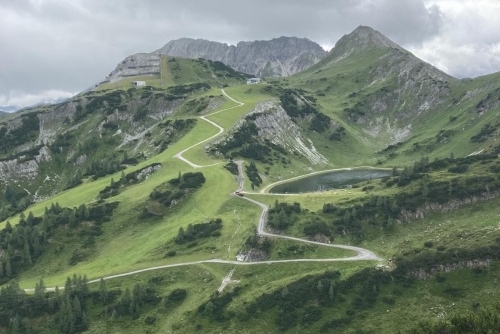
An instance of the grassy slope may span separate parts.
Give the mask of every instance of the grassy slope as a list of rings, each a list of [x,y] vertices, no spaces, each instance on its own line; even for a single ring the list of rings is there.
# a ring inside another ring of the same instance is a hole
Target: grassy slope
[[[35,266],[20,277],[22,287],[32,287],[42,276],[48,286],[56,284],[62,285],[66,277],[75,273],[86,274],[91,278],[162,264],[213,258],[234,259],[237,250],[254,229],[260,210],[253,204],[228,196],[236,187],[235,178],[219,165],[202,169],[207,181],[204,186],[164,218],[141,220],[139,214],[152,189],[163,182],[177,176],[178,172],[196,171],[179,160],[172,158],[174,154],[216,133],[217,129],[201,119],[189,134],[159,155],[124,172],[128,172],[155,162],[161,162],[163,167],[144,182],[129,188],[109,201],[121,201],[112,221],[103,225],[104,234],[97,239],[96,251],[90,260],[71,267],[66,264],[73,245],[65,245],[65,255],[54,254],[56,246],[52,244]],[[474,274],[469,270],[458,270],[446,276],[446,285],[462,287],[466,294],[459,300],[443,293],[443,284],[432,280],[422,281],[404,291],[392,307],[379,301],[375,308],[365,314],[350,328],[389,332],[403,319],[406,324],[421,318],[433,318],[456,311],[468,310],[473,301],[486,303],[499,293],[496,283],[500,269],[496,263],[485,274]],[[499,199],[488,202],[476,204],[448,214],[433,214],[422,220],[399,226],[390,234],[363,242],[361,246],[374,251],[386,258],[422,247],[425,241],[433,241],[435,246],[454,247],[472,247],[486,244],[498,237],[498,215],[495,210],[499,203]],[[223,276],[229,271],[230,266],[211,264],[184,267],[147,273],[110,282],[110,286],[125,287],[154,276],[163,276],[170,279],[158,288],[163,295],[177,287],[188,288],[189,297],[180,307],[168,312],[161,309],[149,310],[142,315],[141,320],[148,314],[165,315],[152,327],[144,327],[143,321],[109,320],[92,323],[91,332],[131,333],[149,329],[159,332],[172,329],[178,332],[193,332],[197,323],[201,323],[204,332],[220,332],[221,326],[201,318],[194,321],[196,307],[217,289]],[[344,166],[374,164],[380,157],[374,153],[382,147],[370,142],[357,125],[346,123],[341,114],[346,102],[345,93],[360,89],[355,81],[334,79],[341,74],[351,76],[359,73],[360,62],[368,62],[367,58],[346,61],[340,66],[318,72],[318,67],[305,74],[283,80],[284,84],[308,87],[311,91],[324,90],[330,85],[331,95],[319,99],[320,109],[349,130],[350,138],[343,143],[333,144],[318,135],[313,138],[319,150],[332,161],[332,166]],[[431,141],[441,129],[456,130],[458,134],[447,144],[438,146],[430,152],[410,152],[383,163],[401,165],[425,155],[446,156],[452,151],[458,156],[463,156],[491,144],[471,144],[469,140],[484,124],[493,121],[498,113],[497,108],[479,117],[470,114],[470,108],[476,104],[479,97],[456,107],[447,105],[439,112],[431,115],[413,128],[415,134],[401,147],[399,152],[412,149],[413,143]],[[230,308],[237,311],[263,291],[270,291],[309,273],[318,273],[328,269],[340,269],[346,276],[373,263],[356,263],[312,264],[301,263],[272,265],[273,271],[267,266],[238,267],[233,277],[244,287],[242,294],[234,300]],[[201,222],[214,217],[222,217],[224,225],[221,237],[201,243],[193,249],[182,248],[175,257],[166,259],[162,256],[172,245],[164,245],[174,238],[180,226]],[[42,214],[45,207],[57,202],[62,206],[71,207],[94,200],[98,192],[109,184],[111,177],[118,180],[118,174],[89,182],[29,208],[36,215]],[[313,211],[320,210],[324,202],[343,203],[366,195],[358,189],[353,189],[348,192],[285,196],[273,195],[249,195],[258,200],[272,205],[277,198],[281,201],[299,201],[303,207]],[[229,95],[245,103],[244,107],[208,117],[225,127],[230,127],[257,103],[270,97],[244,86],[226,89]],[[260,320],[252,319],[245,323],[232,320],[223,330],[233,331],[251,328],[251,332],[267,332],[276,330],[269,315],[261,315]],[[198,164],[210,164],[216,161],[205,154],[202,144],[185,154],[186,158]],[[181,62],[179,72],[184,83],[199,81],[201,77],[198,71]],[[470,90],[485,84],[493,85],[498,76],[489,76],[470,83],[456,83],[458,90]],[[336,251],[310,250],[309,257],[337,256]],[[292,165],[283,173],[291,176],[303,173],[303,168]],[[175,71],[169,69],[164,81],[175,82]],[[290,332],[315,332],[319,327],[309,328],[297,328]],[[387,286],[382,293],[391,297],[397,287]],[[341,307],[325,317],[342,314],[346,309]],[[233,102],[227,101],[220,109],[235,106]],[[394,190],[388,189],[377,192],[386,195]],[[448,121],[451,115],[459,117],[453,122]],[[287,247],[286,243],[277,245],[277,249]],[[367,231],[371,235],[378,235],[378,231]],[[165,59],[164,67],[170,66]]]
[[[34,267],[22,274],[20,278],[21,285],[25,287],[33,286],[39,278],[43,276],[47,285],[61,284],[67,276],[75,273],[86,274],[90,278],[94,278],[166,263],[177,263],[211,258],[234,259],[237,251],[245,239],[253,232],[260,211],[258,207],[250,203],[228,196],[236,187],[234,177],[218,165],[201,169],[207,180],[205,185],[182,204],[172,210],[165,218],[144,220],[139,217],[143,206],[153,188],[165,181],[177,177],[179,171],[186,172],[194,170],[181,161],[172,157],[175,153],[200,141],[218,132],[216,128],[206,122],[200,121],[190,133],[157,156],[125,171],[127,173],[155,162],[161,162],[163,167],[144,182],[130,187],[108,201],[119,201],[120,205],[116,210],[112,221],[104,225],[104,234],[97,239],[96,250],[89,261],[83,262],[73,267],[66,265],[74,245],[64,245],[64,255],[55,254],[56,250],[60,245],[56,239]],[[198,223],[214,217],[222,218],[224,225],[221,237],[204,243],[195,249],[181,251],[176,257],[166,260],[164,255],[168,248],[163,245],[175,237],[179,227],[185,227],[190,223]],[[29,209],[36,215],[41,215],[46,207],[56,202],[65,207],[72,207],[93,201],[100,190],[109,184],[111,178],[119,179],[120,172],[115,174],[80,186],[60,194],[49,200],[37,204]],[[228,90],[228,93],[246,103],[245,107],[226,111],[231,116],[223,119],[221,113],[213,116],[214,121],[220,122],[225,126],[231,126],[258,101],[267,98],[263,96],[247,96],[242,87]],[[350,252],[331,250],[319,250],[315,248],[307,251],[314,257],[330,257],[350,255]],[[213,160],[194,154],[193,159],[195,163],[213,163]],[[236,105],[230,101],[220,108],[224,109]],[[186,158],[192,158],[187,153]]]

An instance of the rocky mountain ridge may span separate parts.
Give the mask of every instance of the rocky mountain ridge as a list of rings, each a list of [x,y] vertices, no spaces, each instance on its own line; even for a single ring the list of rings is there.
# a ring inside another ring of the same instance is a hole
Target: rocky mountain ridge
[[[262,40],[247,42],[239,42],[236,46],[223,43],[199,39],[183,38],[171,41],[159,49],[151,53],[139,53],[126,57],[108,76],[105,81],[112,81],[132,76],[153,75],[160,73],[161,55],[192,59],[202,58],[214,61],[220,61],[237,71],[261,77],[279,77],[288,76],[302,71],[317,63],[326,56],[327,52],[316,43],[305,38],[289,37],[280,37],[270,40]]]
[[[199,39],[195,39],[183,38],[171,41],[154,53],[185,58],[204,58],[216,61],[220,61],[240,72],[251,74],[262,77],[267,76],[288,76],[304,70],[308,68],[316,63],[326,56],[326,52],[316,43],[305,38],[289,37],[282,37],[267,40],[260,40],[248,42],[239,42],[236,46],[223,43],[215,42]]]

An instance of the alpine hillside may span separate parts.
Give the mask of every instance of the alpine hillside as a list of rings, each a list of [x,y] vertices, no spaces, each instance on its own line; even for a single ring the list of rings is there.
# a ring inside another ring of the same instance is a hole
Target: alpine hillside
[[[340,39],[328,53],[309,40],[282,37],[268,41],[242,42],[235,46],[201,40],[179,39],[152,53],[129,56],[101,84],[61,103],[34,107],[0,117],[0,333],[223,333],[483,333],[496,331],[499,321],[500,237],[498,207],[500,203],[500,120],[500,72],[472,79],[456,79],[421,60],[374,29],[362,25]],[[256,74],[263,79],[251,85],[246,80]]]

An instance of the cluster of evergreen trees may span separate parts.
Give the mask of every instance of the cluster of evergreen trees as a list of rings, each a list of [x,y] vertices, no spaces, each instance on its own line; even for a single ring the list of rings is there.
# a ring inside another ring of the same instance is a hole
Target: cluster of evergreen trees
[[[252,236],[248,237],[244,244],[243,251],[247,251],[252,249],[256,249],[261,251],[267,256],[268,256],[270,252],[272,247],[272,243],[270,240],[270,238],[264,237],[259,236],[256,230],[255,232]]]
[[[450,249],[444,252],[429,249],[414,255],[394,259],[395,267],[394,271],[383,271],[372,268],[366,268],[342,280],[339,271],[327,271],[319,275],[308,275],[271,292],[265,292],[245,307],[245,314],[238,315],[241,320],[264,313],[273,315],[276,326],[281,330],[286,330],[298,325],[307,326],[320,320],[325,320],[320,328],[320,332],[329,332],[333,329],[341,331],[347,329],[349,325],[359,319],[360,313],[374,307],[378,301],[390,305],[397,304],[399,296],[403,295],[403,290],[415,284],[416,280],[413,273],[420,271],[431,273],[442,265],[450,265],[475,260],[493,260],[500,259],[500,248],[497,244],[473,249]],[[484,311],[454,316],[450,322],[439,322],[425,321],[409,333],[413,334],[426,333],[494,333],[498,326],[500,315],[499,306]],[[323,313],[328,308],[342,309],[336,316],[324,319]],[[451,293],[457,293],[447,285],[443,283],[443,291]]]
[[[150,196],[151,199],[158,202],[165,207],[169,207],[174,200],[178,200],[184,197],[190,189],[195,189],[199,188],[204,184],[206,180],[202,172],[198,172],[192,173],[190,172],[183,174],[180,171],[178,177],[170,180],[154,189]]]
[[[22,188],[10,185],[6,185],[4,195],[4,200],[8,204],[3,206],[0,210],[0,220],[4,220],[13,215],[24,210],[33,202],[33,198],[27,191]]]
[[[183,244],[189,242],[195,241],[196,239],[221,236],[220,230],[222,229],[222,220],[219,218],[215,218],[206,223],[194,224],[189,224],[186,230],[182,227],[179,229],[177,237],[175,239],[176,244]]]
[[[380,181],[388,187],[397,186],[401,188],[396,195],[384,196],[370,196],[364,199],[353,201],[347,206],[343,206],[327,203],[323,204],[322,214],[318,213],[306,222],[303,230],[305,235],[312,236],[316,234],[322,234],[326,236],[350,234],[359,238],[364,238],[364,228],[369,225],[376,226],[386,230],[392,229],[396,219],[400,219],[403,210],[413,211],[429,203],[445,204],[452,200],[463,200],[500,190],[500,178],[487,172],[499,170],[496,155],[487,154],[456,159],[439,159],[429,163],[428,158],[423,158],[412,166],[399,171],[394,168],[393,175]],[[477,174],[453,177],[448,180],[435,179],[429,172],[442,170],[453,172],[455,166],[468,166],[474,163],[480,163],[486,171],[484,175]],[[362,189],[369,192],[371,186],[367,186]],[[270,214],[269,221],[276,221]]]
[[[239,174],[238,165],[232,161],[229,162],[229,163],[224,166],[224,168],[230,172],[230,173],[234,175],[238,175]]]
[[[19,127],[15,128],[9,129],[3,124],[0,125],[0,153],[7,153],[13,148],[23,144],[24,143],[35,140],[38,136],[39,130],[39,121],[37,113],[29,113],[21,117],[21,123]]]
[[[262,182],[262,178],[260,177],[259,172],[254,162],[252,161],[245,169],[247,176],[251,182],[251,185],[252,189],[259,186]]]
[[[319,133],[323,133],[327,132],[328,138],[333,141],[339,141],[343,139],[346,134],[345,128],[341,126],[335,126],[330,117],[317,110],[314,106],[316,99],[312,97],[308,97],[304,95],[305,91],[286,89],[280,93],[280,102],[287,114],[295,120],[309,116],[313,116],[311,117],[308,129]]]
[[[170,180],[168,182],[170,185],[178,187],[180,189],[195,189],[200,188],[204,184],[206,180],[202,172],[194,172],[196,173],[188,172],[183,174],[179,173],[178,177]]]
[[[110,185],[106,187],[99,192],[100,199],[105,199],[110,197],[115,196],[121,192],[125,188],[130,185],[135,184],[144,180],[150,174],[161,168],[161,163],[154,163],[152,164],[132,172],[126,174],[122,171],[120,179],[116,181],[111,177]]]
[[[151,200],[147,203],[142,212],[142,217],[161,216],[164,214],[165,208],[168,208],[175,204],[186,196],[192,191],[199,188],[204,184],[206,180],[202,172],[191,173],[191,172],[183,174],[180,171],[178,177],[163,183],[153,189],[149,196]]]
[[[58,203],[52,204],[50,208],[46,208],[45,213],[42,217],[36,217],[30,212],[27,217],[21,212],[19,224],[13,227],[8,221],[5,227],[0,233],[0,247],[1,251],[0,262],[0,282],[5,282],[23,270],[23,268],[31,266],[44,251],[51,237],[59,226],[65,225],[71,228],[76,228],[84,221],[95,221],[94,225],[85,227],[81,232],[81,237],[86,237],[92,239],[101,233],[100,226],[103,222],[107,221],[118,204],[117,202],[114,203],[100,203],[89,206],[83,204],[76,208],[61,208]]]
[[[20,289],[18,283],[14,280],[0,289],[0,328],[8,328],[10,333],[31,333],[31,319],[43,317],[44,326],[53,329],[58,330],[62,333],[78,333],[88,329],[89,321],[87,313],[88,309],[102,307],[102,312],[100,316],[106,317],[113,316],[126,316],[132,319],[137,319],[146,305],[157,305],[162,299],[152,284],[147,285],[135,284],[132,289],[126,288],[124,292],[118,289],[108,290],[106,281],[101,278],[98,290],[90,291],[86,276],[79,276],[75,274],[72,278],[68,277],[63,290],[57,287],[52,291],[48,291],[42,279],[36,286],[33,294],[27,294],[24,290]],[[165,303],[179,303],[186,297],[186,290],[178,289],[165,298]],[[39,319],[35,326],[40,326]]]
[[[212,320],[222,322],[227,320],[234,316],[234,312],[227,312],[226,308],[235,296],[239,295],[240,289],[239,287],[235,287],[232,291],[221,294],[217,292],[211,295],[209,300],[201,304],[198,308],[198,313],[207,317]]]
[[[87,330],[88,322],[85,310],[86,301],[89,294],[86,277],[78,276],[74,275],[72,279],[68,277],[64,289],[55,288],[54,292],[48,292],[42,279],[37,283],[33,295],[26,294],[24,290],[20,289],[16,281],[12,280],[9,284],[0,290],[0,325],[5,328],[9,328],[11,333],[29,333],[31,330],[30,318],[39,317],[45,315],[50,316],[53,320],[52,324],[46,324],[50,327],[58,328],[62,333],[75,333]]]
[[[297,221],[301,212],[302,212],[300,204],[301,203],[295,202],[293,204],[283,203],[276,201],[273,207],[269,209],[268,214],[268,225],[277,230],[285,230]]]

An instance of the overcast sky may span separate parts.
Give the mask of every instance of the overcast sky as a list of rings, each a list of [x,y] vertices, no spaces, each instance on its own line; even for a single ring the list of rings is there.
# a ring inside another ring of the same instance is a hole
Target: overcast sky
[[[9,104],[25,106],[50,98],[68,97],[104,79],[122,59],[131,54],[156,50],[172,39],[184,37],[201,38],[234,44],[242,40],[269,39],[281,36],[307,37],[328,49],[334,46],[337,40],[360,25],[369,25],[426,61],[456,77],[472,77],[500,71],[500,0],[253,0],[6,0],[0,0],[0,106]]]

